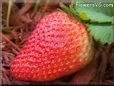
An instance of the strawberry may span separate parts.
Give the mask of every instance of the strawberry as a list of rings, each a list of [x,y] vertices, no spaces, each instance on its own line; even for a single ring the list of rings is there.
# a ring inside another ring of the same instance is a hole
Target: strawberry
[[[10,69],[10,71],[13,77],[20,80],[29,81],[49,81],[54,80],[73,73],[76,72],[82,68],[86,65],[91,61],[93,57],[92,58],[93,53],[92,42],[88,32],[84,25],[81,23],[72,18],[71,16],[64,12],[61,12],[57,11],[45,16],[44,18],[40,20],[32,34],[27,41],[19,54],[11,64]]]

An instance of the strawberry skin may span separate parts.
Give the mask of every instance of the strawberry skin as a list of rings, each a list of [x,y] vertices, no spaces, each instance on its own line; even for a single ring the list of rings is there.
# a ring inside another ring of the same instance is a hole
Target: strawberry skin
[[[32,34],[27,41],[19,54],[11,64],[10,69],[10,71],[13,77],[20,80],[27,81],[49,81],[57,79],[75,72],[79,70],[89,63],[92,59],[93,57],[93,53],[92,42],[88,32],[84,25],[72,18],[71,16],[64,12],[61,12],[57,11],[45,16],[44,18],[40,20]]]

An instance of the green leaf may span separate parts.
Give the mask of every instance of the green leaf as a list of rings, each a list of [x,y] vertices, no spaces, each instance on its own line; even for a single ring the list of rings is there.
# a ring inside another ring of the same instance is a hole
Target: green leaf
[[[75,3],[74,8],[79,14],[81,19],[84,20],[85,20],[86,17],[88,17],[88,19],[89,19],[93,22],[100,22],[98,23],[107,22],[111,22],[112,23],[113,22],[114,8],[114,3],[106,3],[104,2],[103,4],[103,1],[101,2],[97,2],[102,0],[95,0],[94,1],[94,3],[91,2],[91,0],[88,0],[88,2],[84,2],[84,0],[77,0],[76,5]],[[107,4],[110,6],[108,7],[104,7],[104,5],[105,5]],[[85,13],[86,16],[84,18],[83,15],[80,14],[82,14]],[[107,0],[104,0],[105,1]]]
[[[105,43],[112,44],[110,43],[114,42],[114,26],[112,25],[106,25],[102,24],[104,25],[99,24],[101,25],[96,24],[98,25],[94,24],[90,24],[86,26],[88,26],[88,28],[95,39],[101,41],[104,45]]]
[[[78,14],[81,19],[82,20],[87,22],[83,22],[88,28],[88,29],[93,37],[98,41],[99,41],[104,44],[106,43],[111,44],[113,41],[114,43],[114,0],[76,0],[78,1],[74,4],[74,8]],[[107,5],[111,4],[110,5],[109,7],[104,7],[103,5],[106,4],[104,5],[109,4]],[[94,6],[90,5],[92,6],[89,5],[92,4],[96,6]],[[102,6],[100,6],[101,4]],[[100,5],[99,4],[100,2]]]
[[[79,15],[81,19],[83,19],[85,21],[89,21],[90,19],[88,16],[86,12],[81,12]]]

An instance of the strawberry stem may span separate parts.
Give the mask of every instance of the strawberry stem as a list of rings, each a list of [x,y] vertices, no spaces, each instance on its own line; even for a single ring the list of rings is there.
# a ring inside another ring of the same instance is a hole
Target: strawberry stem
[[[44,15],[47,8],[49,4],[50,0],[46,0],[46,2],[44,8],[43,7],[42,12],[39,16],[39,19],[41,19]]]
[[[68,13],[72,16],[73,16],[73,15],[70,9],[68,8],[70,7],[68,7],[62,3],[59,4],[63,11],[67,12]]]
[[[8,6],[7,17],[6,21],[7,19],[6,23],[7,21],[6,26],[8,29],[9,27],[9,21],[11,12],[12,4],[13,6],[13,1],[11,0],[9,0]]]
[[[35,13],[38,9],[38,7],[40,3],[40,0],[36,0],[34,8]]]
[[[82,22],[79,16],[78,17],[78,13],[74,10],[73,5],[69,5],[69,7],[65,5],[62,3],[60,3],[60,7],[63,8],[61,9],[71,15],[73,17],[80,22]]]

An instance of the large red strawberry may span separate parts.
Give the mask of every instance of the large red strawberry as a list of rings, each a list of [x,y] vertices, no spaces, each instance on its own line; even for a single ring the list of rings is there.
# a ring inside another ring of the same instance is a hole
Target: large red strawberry
[[[27,81],[47,81],[54,80],[58,78],[62,77],[75,72],[79,70],[89,63],[93,57],[92,58],[93,52],[93,50],[91,40],[88,32],[84,25],[72,18],[71,16],[64,12],[62,12],[56,11],[58,12],[54,12],[44,17],[37,25],[31,36],[29,38],[22,50],[16,58],[11,64],[11,70],[10,70],[13,77],[14,77],[17,79]]]

